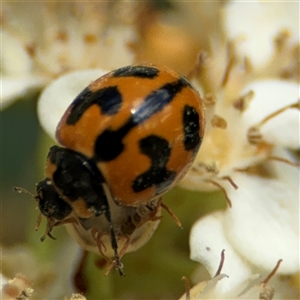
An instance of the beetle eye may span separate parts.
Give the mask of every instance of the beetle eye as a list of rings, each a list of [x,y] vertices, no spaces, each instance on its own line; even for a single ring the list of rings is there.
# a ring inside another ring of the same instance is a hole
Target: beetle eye
[[[45,217],[49,218],[53,218],[57,220],[63,220],[72,212],[72,208],[63,200],[57,192],[53,185],[51,183],[47,178],[38,183],[37,188],[37,195],[38,193],[37,199],[40,211]]]

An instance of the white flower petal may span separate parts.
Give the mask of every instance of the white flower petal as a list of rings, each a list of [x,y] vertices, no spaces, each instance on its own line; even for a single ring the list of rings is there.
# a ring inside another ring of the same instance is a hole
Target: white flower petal
[[[284,259],[277,273],[284,274],[293,273],[299,271],[299,204],[297,204],[298,194],[286,184],[277,180],[260,178],[243,174],[240,174],[233,177],[240,189],[233,191],[228,188],[227,193],[233,204],[231,209],[227,209],[224,220],[224,231],[227,238],[236,251],[243,257],[261,269],[266,270],[271,270],[279,259]]]
[[[292,166],[289,164],[277,161],[271,161],[270,164],[272,168],[272,171],[275,177],[283,183],[287,185],[295,194],[299,193],[300,185],[299,187],[300,177],[300,169],[295,166]],[[298,161],[295,155],[294,155],[289,151],[280,147],[275,147],[273,151],[273,155],[280,158],[285,159],[290,162],[295,164],[295,165],[299,162]],[[297,206],[298,204],[299,206],[299,199],[295,198],[294,199],[290,199],[294,201],[293,205]]]
[[[246,262],[242,260],[226,238],[223,229],[222,221],[223,217],[222,218],[223,213],[215,213],[196,222],[191,230],[190,239],[191,259],[203,263],[212,277],[213,277],[218,269],[220,263],[222,250],[225,249],[225,260],[222,272],[230,277],[224,281],[221,281],[218,285],[219,292],[226,292],[231,290],[247,279],[251,273]]]
[[[197,297],[199,299],[211,299],[212,296],[216,296],[217,288],[217,286],[222,279],[224,278],[228,278],[229,277],[225,274],[221,274],[216,276],[207,282],[207,284],[203,290]]]
[[[26,51],[21,41],[8,34],[4,29],[1,33],[1,47],[2,55],[0,56],[1,62],[1,68],[2,74],[7,75],[13,75],[17,76],[24,75],[30,72],[32,65],[32,61],[29,55]]]
[[[236,39],[239,41],[237,49],[240,56],[248,56],[251,60],[254,66],[261,67],[272,58],[272,54],[275,52],[274,39],[282,30],[288,30],[291,34],[293,43],[299,41],[299,2],[277,2],[255,1],[251,2],[239,1],[230,1],[226,3],[224,11],[224,26],[226,34],[232,39]]]
[[[134,33],[132,28],[123,25],[121,26],[117,26],[109,29],[107,33],[107,38],[103,41],[105,41],[102,46],[101,52],[101,56],[103,61],[101,65],[104,68],[112,70],[123,66],[132,64],[134,58],[134,54],[128,46],[128,42],[134,40]]]
[[[0,290],[2,293],[2,289],[3,285],[4,285],[9,282],[8,281],[8,280],[1,272],[0,277],[0,284],[1,282],[0,286]]]
[[[200,282],[191,289],[190,290],[190,299],[210,299],[212,298],[207,298],[215,295],[214,291],[216,286],[221,279],[229,277],[225,274],[220,274],[207,281],[204,281]],[[186,292],[178,299],[181,300],[186,300],[187,296]]]
[[[250,103],[249,107],[244,113],[244,117],[248,122],[249,125],[253,125],[269,115],[274,112],[286,106],[297,102],[299,98],[300,86],[296,83],[280,80],[259,80],[261,81],[254,82],[248,85],[241,94],[246,94],[250,91],[254,91],[254,96]]]
[[[273,113],[289,105],[296,103],[299,98],[300,88],[299,84],[291,82],[287,82],[280,80],[265,80],[263,81],[255,82],[247,86],[247,88],[241,93],[245,94],[250,91],[254,91],[254,96],[248,108],[244,113],[243,117],[244,121],[249,127],[257,124],[265,118],[269,116]],[[290,108],[272,118],[265,122],[261,128],[261,132],[265,141],[274,144],[279,144],[286,147],[297,148],[299,145],[299,125],[300,119],[299,109],[295,108]]]
[[[65,75],[59,78],[53,82],[45,89],[40,97],[37,110],[40,123],[46,132],[55,140],[55,134],[56,128],[62,116],[68,107],[78,94],[87,86],[94,80],[104,75],[104,74],[108,72],[101,69],[93,69],[89,70],[86,70],[74,72]]]
[[[299,134],[300,130],[300,111],[295,108],[293,109],[289,109],[283,112],[265,124],[261,129],[261,133],[263,137],[264,141],[269,142],[267,143],[275,144],[290,148],[297,149],[300,145],[300,138]]]
[[[25,96],[26,94],[32,90],[39,89],[44,85],[46,84],[47,80],[46,78],[38,77],[33,77],[29,76],[27,77],[16,78],[14,77],[4,77],[2,78],[1,87],[1,105],[0,110],[2,110],[6,108],[16,100],[17,100],[17,98]]]
[[[96,68],[113,69],[127,64],[131,64],[134,56],[129,43],[134,40],[136,29],[133,24],[136,7],[134,3],[121,3],[111,6],[100,1],[86,4],[78,2],[71,2],[59,4],[55,3],[46,3],[42,1],[34,3],[27,2],[15,4],[8,2],[3,4],[4,17],[2,21],[3,33],[3,67],[10,75],[22,72],[33,72],[46,76],[55,77],[67,72],[78,70]]]

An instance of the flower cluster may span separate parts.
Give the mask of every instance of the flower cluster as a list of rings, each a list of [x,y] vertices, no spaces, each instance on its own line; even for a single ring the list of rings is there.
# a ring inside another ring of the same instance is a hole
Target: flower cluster
[[[192,75],[196,84],[205,96],[207,111],[207,127],[204,140],[196,161],[182,183],[185,187],[200,190],[222,189],[228,203],[228,208],[224,211],[218,211],[197,221],[192,228],[190,239],[191,258],[202,263],[213,277],[217,267],[219,253],[225,248],[227,255],[223,271],[228,277],[220,281],[220,275],[211,281],[210,292],[198,292],[196,299],[206,299],[208,293],[210,299],[240,299],[249,297],[253,299],[272,299],[274,295],[276,299],[295,299],[299,292],[292,283],[299,273],[299,159],[297,152],[299,148],[299,60],[294,56],[299,50],[299,29],[295,27],[297,23],[293,5],[266,3],[249,3],[229,2],[224,8],[222,16],[227,37],[227,56],[220,65],[219,46],[208,57],[200,56],[198,66]],[[249,287],[250,293],[241,293],[246,284],[253,285],[253,273],[265,276],[271,271],[279,260],[283,260],[271,282],[276,286],[274,292],[264,298],[258,292]],[[225,67],[220,73],[220,66]],[[242,15],[243,21],[239,19]]]
[[[202,264],[192,278],[194,282],[200,282],[188,292],[190,299],[298,299],[300,291],[299,284],[299,132],[300,89],[299,70],[299,2],[252,2],[234,1],[184,4],[170,1],[174,9],[157,11],[146,5],[120,1],[113,4],[107,2],[83,3],[76,2],[64,3],[2,3],[2,108],[6,108],[10,103],[34,90],[42,91],[38,101],[38,116],[42,127],[54,139],[56,127],[63,113],[78,93],[94,79],[117,67],[137,63],[147,62],[164,64],[178,69],[185,73],[202,96],[206,107],[206,126],[204,140],[195,162],[181,184],[183,188],[199,191],[221,191],[228,205],[224,211],[216,211],[196,221],[191,230],[190,237],[191,259]],[[222,269],[217,272],[221,250],[226,253]],[[208,271],[212,279],[202,281],[204,269]],[[25,283],[21,277],[16,277],[15,282]],[[20,286],[20,293],[31,285]],[[186,293],[182,299],[188,298]]]

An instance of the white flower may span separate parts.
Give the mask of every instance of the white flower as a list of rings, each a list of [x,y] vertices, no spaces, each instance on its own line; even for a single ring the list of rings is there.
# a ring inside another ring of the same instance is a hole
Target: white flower
[[[209,52],[207,56],[201,51],[198,63],[190,78],[203,97],[206,106],[207,126],[203,143],[193,167],[182,182],[183,187],[203,191],[221,189],[231,207],[201,219],[193,227],[190,240],[191,258],[203,264],[213,278],[196,286],[198,290],[191,290],[191,298],[210,299],[272,299],[299,298],[299,290],[292,288],[290,278],[299,273],[299,154],[299,55],[299,4],[295,2],[259,2],[225,1],[220,20],[215,19],[220,4],[194,4],[178,4],[183,10],[163,18],[153,18],[150,9],[138,16],[151,17],[139,20],[139,41],[135,45],[135,58],[140,61],[159,58],[159,63],[168,65],[171,61],[187,73],[196,53],[203,48]],[[65,110],[78,93],[93,80],[117,67],[131,64],[134,59],[126,44],[136,37],[132,22],[136,5],[121,1],[111,6],[109,2],[85,3],[74,2],[62,3],[18,3],[8,2],[3,4],[2,36],[3,46],[1,59],[2,73],[2,109],[14,100],[30,92],[47,87],[41,94],[38,103],[38,114],[41,125],[54,140],[57,124]],[[98,251],[99,245],[84,243],[92,236],[84,229],[74,226],[70,229],[80,242]],[[215,276],[219,263],[220,252],[224,249],[226,254],[223,270]],[[189,20],[173,22],[177,16],[190,16]],[[272,277],[267,278],[281,258],[281,264]],[[59,282],[56,287],[61,290],[66,287]],[[57,255],[62,259],[66,255]]]
[[[86,300],[86,296],[85,298],[82,294],[72,294],[72,295],[70,299],[71,300]],[[66,296],[65,299],[67,299]]]
[[[196,161],[182,183],[186,187],[202,190],[217,187],[222,189],[230,206],[224,211],[213,214],[197,222],[192,229],[190,240],[191,258],[202,263],[213,277],[217,269],[219,255],[222,249],[226,249],[226,260],[223,272],[229,277],[220,281],[214,280],[216,286],[207,295],[215,299],[242,299],[246,297],[259,300],[261,282],[257,282],[243,294],[242,291],[253,282],[253,274],[257,273],[264,277],[272,270],[279,259],[283,260],[272,282],[275,289],[271,294],[275,294],[276,299],[286,299],[285,297],[296,297],[299,293],[287,282],[281,282],[279,275],[289,276],[299,273],[299,163],[297,158],[290,149],[299,149],[299,84],[280,80],[260,80],[247,85],[231,103],[226,103],[226,89],[217,93],[217,101],[213,107],[208,107],[208,114],[210,123]],[[218,126],[218,122],[214,123],[214,114],[219,114],[225,122],[226,126]],[[205,299],[204,292],[199,295],[199,299]]]
[[[103,67],[104,68],[113,69],[122,65],[131,63],[133,55],[130,53],[127,43],[134,38],[134,32],[131,23],[132,10],[136,4],[124,3],[117,3],[112,6],[105,2],[89,3],[71,2],[65,3],[57,3],[42,2],[36,3],[19,3],[7,2],[2,4],[2,50],[1,61],[2,83],[2,109],[6,107],[17,98],[26,95],[30,91],[40,89],[56,77],[69,71]],[[114,14],[119,17],[113,18]]]
[[[195,163],[191,170],[183,180],[182,185],[186,187],[200,190],[213,188],[212,184],[217,184],[225,187],[229,186],[223,182],[230,178],[236,183],[232,173],[238,169],[245,169],[259,164],[265,160],[274,157],[274,145],[277,145],[296,149],[299,145],[299,104],[298,100],[299,90],[299,85],[296,83],[277,80],[261,80],[250,84],[242,90],[240,94],[235,97],[236,101],[232,103],[226,103],[226,99],[222,98],[224,93],[219,92],[220,97],[213,108],[211,120],[208,119],[208,124],[203,142]],[[226,126],[223,128],[214,123],[215,115],[220,115]],[[208,107],[208,117],[212,108]],[[251,93],[251,100],[246,99]],[[232,181],[228,181],[234,186]]]
[[[200,219],[193,227],[190,238],[191,258],[202,263],[213,278],[217,270],[221,251],[226,249],[226,258],[222,272],[229,277],[221,280],[217,277],[211,280],[216,284],[209,290],[210,294],[199,293],[194,298],[205,299],[208,294],[211,299],[273,299],[293,299],[299,296],[299,290],[293,287],[290,280],[281,280],[282,276],[292,277],[299,273],[299,158],[295,153],[299,148],[299,123],[300,95],[299,75],[291,65],[297,66],[299,60],[291,54],[299,45],[299,37],[295,25],[294,13],[286,14],[284,9],[297,9],[292,3],[253,3],[227,2],[223,12],[227,35],[235,40],[229,44],[226,63],[222,63],[224,57],[215,51],[207,58],[201,55],[194,81],[204,96],[207,109],[207,127],[201,148],[192,168],[182,182],[183,187],[199,190],[222,189],[230,207],[225,210]],[[290,39],[286,36],[280,47],[272,42],[285,28],[290,31]],[[283,261],[267,285],[262,281],[274,268],[279,259]],[[247,47],[243,49],[237,37],[242,33],[246,33]],[[277,23],[268,21],[267,16],[272,17],[271,11],[276,10]],[[269,288],[269,284],[274,288],[267,297],[263,295]],[[249,60],[244,61],[242,57],[250,59],[254,69],[249,67]],[[252,16],[255,23],[247,22],[247,18]],[[258,18],[266,18],[265,22],[259,22]],[[251,15],[255,9],[258,15]],[[265,40],[259,42],[261,35]],[[256,273],[261,276],[255,280]]]
[[[272,224],[272,213],[266,214],[267,223],[270,227],[268,233],[266,226],[256,233],[253,239],[254,232],[249,235],[249,231],[255,227],[262,227],[251,211],[247,211],[249,218],[254,217],[251,222],[244,221],[244,224],[238,224],[241,232],[246,237],[232,237],[230,231],[234,226],[228,226],[228,217],[226,213],[219,212],[202,219],[197,222],[192,228],[190,240],[191,254],[191,258],[202,263],[213,277],[218,269],[220,253],[225,248],[225,260],[222,272],[228,276],[214,286],[209,291],[210,299],[273,299],[272,297],[267,298],[259,298],[261,292],[262,294],[266,286],[262,284],[264,280],[270,273],[280,259],[278,256],[284,257],[279,268],[278,268],[268,284],[268,289],[272,289],[272,296],[275,294],[274,299],[296,299],[299,292],[292,284],[289,279],[283,280],[282,275],[292,274],[299,269],[298,244],[293,250],[283,246],[284,242],[290,243],[288,236],[284,241],[281,240],[279,244],[274,245],[267,235],[272,234],[272,225],[277,222],[274,220]],[[196,294],[194,299],[208,299],[200,292]],[[246,233],[245,228],[246,222],[250,229]],[[250,245],[249,251],[240,248],[245,248]],[[242,247],[236,247],[237,243]],[[278,239],[281,237],[278,232]],[[290,244],[287,246],[296,246]],[[252,256],[249,254],[252,250]],[[245,213],[241,217],[245,217]]]
[[[34,290],[30,287],[30,283],[28,279],[22,275],[18,274],[16,277],[10,280],[5,279],[6,283],[1,283],[0,293],[1,291],[1,299],[5,300],[9,300],[20,299],[25,300],[30,299],[30,298],[34,292]],[[3,277],[1,274],[1,281]]]
[[[1,246],[1,266],[2,278],[4,275],[4,279],[2,282],[2,295],[3,299],[16,299],[16,297],[28,293],[28,298],[33,293],[34,299],[57,299],[62,295],[71,294],[72,289],[69,282],[70,270],[77,267],[74,264],[78,257],[78,248],[75,243],[70,238],[66,237],[63,243],[61,243],[57,252],[51,254],[55,247],[52,247],[47,256],[47,259],[41,265],[41,258],[27,246],[18,246],[7,248]],[[23,299],[28,299],[24,297]]]
[[[274,43],[278,41],[279,34],[292,37],[288,40],[291,46],[299,43],[299,2],[288,2],[251,1],[247,2],[243,1],[228,1],[223,10],[224,30],[228,38],[236,41],[237,50],[240,57],[248,57],[255,68],[263,68],[267,62],[272,61],[276,51]]]
[[[282,165],[276,162],[272,162],[270,168],[274,168],[275,179],[262,178],[241,173],[235,175],[235,182],[239,185],[239,189],[235,191],[227,189],[228,195],[232,202],[232,208],[228,208],[223,212],[217,212],[200,220],[193,226],[190,238],[191,258],[202,263],[213,277],[218,267],[221,250],[226,249],[226,257],[222,272],[229,276],[217,284],[215,288],[211,291],[212,299],[249,299],[260,299],[259,295],[262,278],[266,277],[274,267],[279,259],[283,259],[281,264],[270,284],[274,289],[275,299],[296,299],[299,293],[289,280],[282,280],[280,276],[288,276],[299,273],[299,178],[299,169],[286,165]],[[196,299],[205,299],[202,294]],[[255,278],[254,273],[258,273],[260,277]],[[280,153],[283,158],[285,153]]]

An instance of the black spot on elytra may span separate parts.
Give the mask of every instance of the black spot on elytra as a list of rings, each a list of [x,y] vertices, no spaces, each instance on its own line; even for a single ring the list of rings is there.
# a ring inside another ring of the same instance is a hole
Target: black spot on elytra
[[[135,124],[139,124],[143,122],[154,114],[158,112],[171,102],[174,98],[182,89],[182,88],[186,86],[184,81],[180,80],[166,84],[160,88],[154,91],[146,97],[144,102],[140,106],[132,116],[132,122]]]
[[[99,135],[95,143],[95,147],[96,159],[102,161],[110,161],[114,159],[116,157],[122,152],[124,148],[124,144],[122,143],[123,135],[121,131],[119,130],[115,131],[111,130],[106,130],[100,135]]]
[[[98,105],[101,109],[102,114],[113,115],[117,113],[121,107],[122,103],[122,98],[121,94],[116,86],[109,86],[111,87],[106,87],[93,92],[87,87],[76,97],[72,104],[71,111],[66,121],[69,126],[77,123],[87,109],[94,104]]]
[[[157,186],[157,193],[159,193],[159,190],[163,190],[172,183],[175,177],[176,173],[172,171],[167,170],[166,165],[168,162],[171,152],[171,148],[167,140],[155,135],[151,135],[141,140],[139,145],[141,152],[150,158],[151,162],[150,168],[145,172],[138,176],[134,181],[132,185],[134,192],[139,192],[153,186]]]
[[[201,141],[201,139],[199,135],[199,115],[197,111],[196,111],[194,107],[187,105],[185,105],[183,113],[183,118],[184,140],[184,144],[185,150],[189,151],[192,150],[196,150],[200,147]]]
[[[141,104],[124,124],[123,126],[116,130],[107,129],[103,133],[99,135],[95,143],[95,155],[94,159],[100,161],[108,161],[112,160],[118,156],[124,149],[123,138],[128,134],[130,130],[142,123],[152,116],[160,111],[171,102],[178,93],[186,86],[186,82],[180,78],[178,81],[173,82],[165,84],[165,85],[149,94]]]
[[[116,77],[132,77],[143,78],[152,79],[159,75],[159,69],[155,68],[157,67],[143,66],[127,66],[116,70],[116,71],[113,72],[113,76]]]

